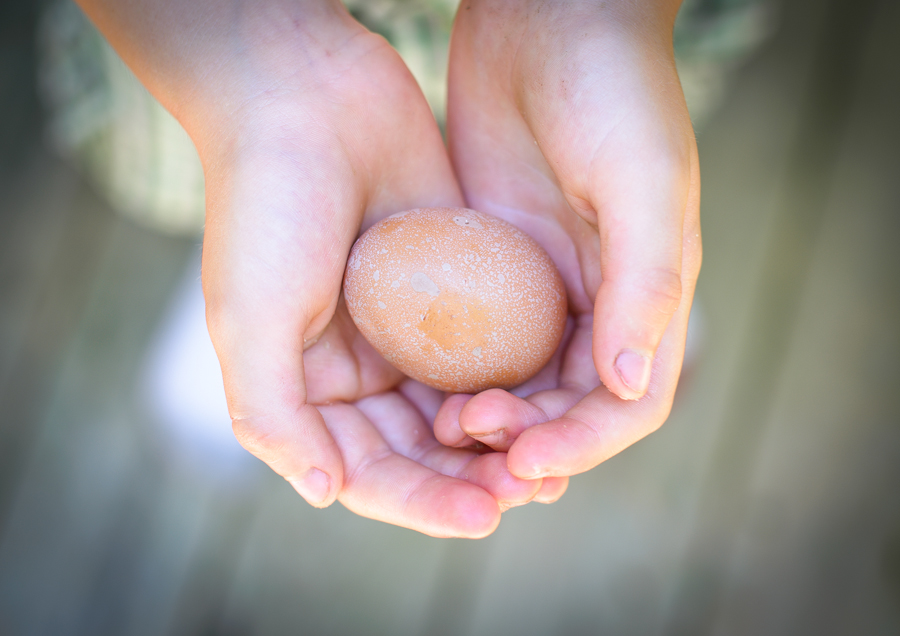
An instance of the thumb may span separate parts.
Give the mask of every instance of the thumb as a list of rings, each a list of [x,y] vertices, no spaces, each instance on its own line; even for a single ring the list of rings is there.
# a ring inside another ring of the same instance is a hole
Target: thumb
[[[287,480],[312,506],[330,506],[343,486],[343,465],[341,455],[318,410],[307,402],[303,355],[305,341],[314,339],[327,325],[337,304],[345,258],[358,224],[360,205],[348,189],[338,187],[342,176],[305,183],[306,187],[283,187],[288,180],[278,157],[254,156],[222,176],[214,174],[208,181],[208,211],[203,256],[203,278],[208,327],[221,364],[234,432],[241,444]]]
[[[649,388],[654,356],[669,323],[682,301],[683,286],[682,257],[684,222],[692,181],[696,179],[692,136],[686,135],[681,144],[642,142],[639,131],[616,130],[630,139],[627,152],[609,156],[595,164],[597,170],[588,193],[591,206],[597,213],[601,243],[600,262],[602,280],[595,298],[593,350],[594,361],[601,379],[612,392],[624,399],[639,399]]]
[[[340,452],[318,410],[307,402],[302,355],[302,343],[287,332],[280,332],[259,313],[221,309],[208,311],[208,322],[222,366],[234,434],[242,446],[286,479],[311,506],[324,507],[332,504],[342,487],[343,467]]]

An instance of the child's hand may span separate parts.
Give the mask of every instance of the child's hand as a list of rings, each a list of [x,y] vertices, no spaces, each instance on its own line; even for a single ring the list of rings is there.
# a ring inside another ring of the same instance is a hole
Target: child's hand
[[[436,442],[430,426],[441,395],[405,379],[379,356],[358,333],[339,297],[347,255],[360,227],[394,212],[422,206],[463,203],[436,125],[412,77],[394,51],[380,38],[350,24],[351,35],[329,43],[327,55],[304,67],[286,56],[284,74],[244,105],[239,128],[207,159],[210,196],[203,268],[210,329],[222,363],[235,432],[242,444],[292,483],[311,504],[324,507],[337,498],[353,512],[439,536],[484,536],[497,526],[501,507],[529,501],[541,485],[511,477],[504,456],[448,448]]]
[[[436,422],[436,435],[443,442],[465,447],[475,439],[508,452],[509,468],[518,477],[567,476],[588,470],[659,427],[669,413],[682,362],[688,316],[701,259],[698,162],[693,132],[675,69],[671,43],[672,25],[680,2],[667,0],[622,0],[618,2],[542,2],[538,0],[462,0],[451,43],[448,132],[452,160],[469,206],[505,218],[523,228],[546,248],[560,268],[568,289],[571,313],[570,336],[554,363],[537,379],[512,393],[493,389],[473,397],[456,396],[444,404]],[[553,499],[545,490],[536,499]]]
[[[327,506],[337,498],[356,513],[439,536],[484,536],[496,528],[502,508],[529,501],[542,483],[511,477],[504,454],[447,448],[436,441],[430,425],[442,395],[406,379],[382,359],[357,332],[339,298],[348,251],[361,228],[395,211],[430,205],[461,205],[463,201],[434,118],[408,70],[390,46],[355,23],[338,2],[234,3],[224,12],[209,2],[114,3],[115,11],[98,0],[85,4],[130,65],[185,125],[200,150],[207,181],[207,219],[203,256],[203,279],[209,329],[222,366],[235,433],[244,446],[285,478],[314,506]]]

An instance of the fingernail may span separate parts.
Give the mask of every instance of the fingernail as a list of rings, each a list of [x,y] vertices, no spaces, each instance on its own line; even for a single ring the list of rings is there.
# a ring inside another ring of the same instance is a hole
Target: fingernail
[[[541,478],[547,476],[547,470],[541,467],[537,466],[533,466],[530,470],[520,473],[514,475],[520,479],[527,480],[533,480]]]
[[[330,492],[331,482],[330,477],[325,473],[317,468],[310,468],[302,479],[289,481],[294,489],[310,504],[317,507],[324,506],[328,498]]]
[[[506,442],[509,438],[507,430],[503,428],[482,434],[470,433],[469,436],[482,443],[489,446],[494,446]]]
[[[624,349],[619,354],[615,362],[615,369],[623,383],[630,389],[641,396],[646,392],[649,385],[651,366],[651,358],[640,354],[630,349]]]
[[[520,501],[514,502],[505,501],[497,503],[501,513],[503,513],[513,508],[523,506],[530,502],[526,501]]]

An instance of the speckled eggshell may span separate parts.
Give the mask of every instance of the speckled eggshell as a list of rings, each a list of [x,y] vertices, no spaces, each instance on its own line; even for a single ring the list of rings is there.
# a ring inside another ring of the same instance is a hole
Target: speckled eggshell
[[[472,393],[494,387],[511,388],[530,378],[546,364],[561,341],[568,309],[564,284],[552,260],[532,238],[505,221],[472,210],[457,208],[423,208],[392,215],[370,228],[353,246],[345,273],[344,292],[349,312],[360,331],[381,355],[408,376],[444,391]]]

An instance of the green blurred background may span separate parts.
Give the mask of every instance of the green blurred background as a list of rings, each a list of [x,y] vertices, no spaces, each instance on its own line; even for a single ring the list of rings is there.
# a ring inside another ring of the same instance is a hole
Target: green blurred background
[[[576,634],[900,634],[900,207],[900,4],[892,0],[789,0],[771,4],[776,31],[731,77],[700,127],[705,258],[699,286],[698,345],[669,422],[658,432],[573,482],[561,502],[509,510],[495,534],[481,541],[438,540],[354,516],[337,505],[321,512],[305,505],[284,481],[212,433],[178,431],[146,394],[159,350],[170,346],[165,326],[192,312],[199,239],[161,234],[111,210],[99,187],[57,156],[47,130],[48,114],[37,95],[37,28],[42,3],[6,0],[0,7],[0,635]]]

